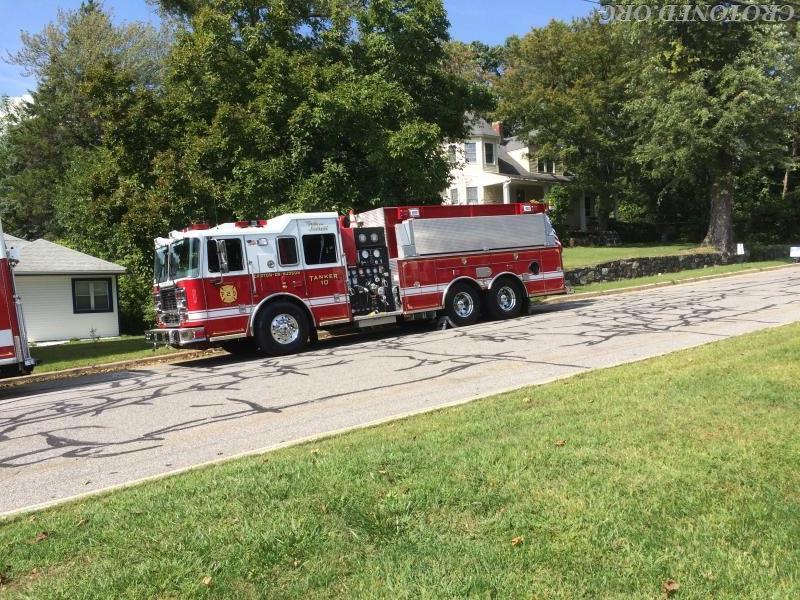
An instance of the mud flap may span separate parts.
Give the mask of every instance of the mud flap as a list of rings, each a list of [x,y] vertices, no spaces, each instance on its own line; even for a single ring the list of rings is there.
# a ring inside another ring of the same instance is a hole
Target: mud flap
[[[450,328],[456,328],[456,325],[452,321],[447,315],[443,315],[438,319],[436,328],[439,330],[444,331]]]

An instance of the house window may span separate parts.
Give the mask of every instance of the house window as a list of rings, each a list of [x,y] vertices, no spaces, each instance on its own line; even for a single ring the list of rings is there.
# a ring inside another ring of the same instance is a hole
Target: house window
[[[474,142],[466,142],[465,145],[465,158],[467,164],[477,164],[477,144]]]
[[[467,204],[478,204],[478,187],[466,187],[466,196]]]
[[[297,247],[297,240],[293,237],[280,237],[277,241],[279,264],[282,266],[293,266],[298,265],[299,261]]]
[[[306,235],[302,237],[305,263],[310,266],[314,265],[331,264],[338,263],[336,248],[336,236],[333,234],[315,234],[313,235]]]
[[[485,159],[485,164],[495,164],[495,145],[491,143],[484,143]]]
[[[451,188],[450,192],[450,196],[451,204],[455,205],[460,203],[459,202],[459,193],[458,188]]]
[[[241,239],[235,238],[229,238],[224,240],[228,264],[228,268],[229,272],[240,272],[245,270]],[[219,258],[217,250],[217,239],[209,239],[207,243],[208,269],[209,273],[220,273]]]
[[[448,148],[448,156],[450,164],[456,164],[457,162],[457,149],[455,145],[450,145]]]
[[[87,313],[102,313],[113,312],[112,285],[111,279],[72,279],[73,305],[74,313],[78,314]]]
[[[520,189],[516,190],[516,202],[524,202],[526,201],[526,197],[525,190],[523,189]]]

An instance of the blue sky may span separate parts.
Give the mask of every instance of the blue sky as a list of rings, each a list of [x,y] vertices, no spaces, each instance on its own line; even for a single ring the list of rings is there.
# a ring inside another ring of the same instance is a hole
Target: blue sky
[[[544,25],[553,18],[568,20],[573,17],[587,14],[594,5],[582,0],[445,0],[451,23],[451,34],[453,38],[465,41],[479,40],[491,44],[501,43],[510,35],[524,33],[533,27]],[[19,46],[20,30],[37,32],[49,21],[53,19],[58,9],[73,9],[80,6],[80,0],[0,0],[0,56],[5,57],[7,52],[16,50]],[[157,22],[158,18],[154,9],[144,0],[105,0],[105,6],[111,9],[117,21],[130,21],[135,20]],[[16,67],[0,62],[0,95],[21,96],[34,86],[32,79],[26,79]]]

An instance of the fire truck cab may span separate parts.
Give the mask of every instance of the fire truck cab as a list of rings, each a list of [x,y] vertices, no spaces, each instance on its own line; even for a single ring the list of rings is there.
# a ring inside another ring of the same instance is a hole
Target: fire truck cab
[[[221,346],[232,352],[258,350],[271,356],[295,353],[316,336],[317,330],[346,326],[371,327],[405,320],[446,316],[453,325],[469,325],[483,315],[499,319],[521,315],[530,297],[565,292],[560,244],[544,211],[527,203],[491,206],[430,206],[383,208],[347,218],[333,213],[288,214],[266,221],[244,221],[216,226],[195,225],[156,240],[154,282],[157,328],[146,333],[150,343],[198,347]]]

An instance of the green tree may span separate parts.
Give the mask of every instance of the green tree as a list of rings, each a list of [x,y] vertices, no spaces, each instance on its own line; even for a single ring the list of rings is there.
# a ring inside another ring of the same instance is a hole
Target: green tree
[[[506,51],[505,46],[491,46],[478,41],[467,43],[451,39],[445,46],[444,68],[449,72],[471,83],[486,86],[494,86],[503,73],[505,67]]]
[[[159,131],[158,110],[147,112],[146,107],[155,105],[162,85],[163,59],[170,46],[171,32],[136,23],[116,26],[98,3],[88,1],[77,11],[59,13],[55,21],[36,34],[23,33],[23,48],[10,59],[36,77],[37,85],[31,101],[9,115],[4,138],[7,160],[0,159],[0,185],[5,188],[1,198],[7,230],[29,237],[46,237],[126,266],[129,275],[121,280],[121,308],[127,327],[141,327],[149,285],[149,253],[142,235],[157,228],[126,227],[125,219],[143,188],[140,179],[149,167],[146,158],[159,138],[151,134]],[[134,208],[153,218],[148,210],[139,205]]]
[[[129,74],[132,85],[149,89],[160,84],[164,54],[169,45],[167,36],[148,25],[134,23],[116,27],[97,2],[87,1],[77,11],[59,11],[56,20],[36,34],[22,32],[22,49],[8,57],[9,62],[22,67],[27,75],[33,75],[38,83],[32,100],[10,115],[6,136],[11,156],[7,183],[9,189],[4,208],[11,227],[21,234],[33,237],[55,237],[60,233],[53,225],[56,193],[69,169],[73,152],[101,147],[105,124],[99,117],[97,98],[88,92],[96,65],[108,64]]]
[[[754,165],[780,161],[786,152],[787,107],[790,103],[787,76],[791,71],[790,59],[792,52],[789,33],[780,25],[763,25],[704,23],[683,24],[653,21],[627,28],[626,34],[644,58],[631,87],[635,95],[626,108],[636,126],[634,157],[647,175],[656,180],[694,183],[705,188],[709,207],[709,224],[704,243],[730,253],[734,245],[733,222],[734,195],[738,178],[749,171]]]
[[[553,21],[543,28],[533,30],[521,38],[510,38],[507,43],[505,71],[497,86],[500,97],[498,114],[507,124],[534,144],[541,155],[563,161],[575,176],[577,186],[599,197],[599,226],[605,230],[615,194],[620,189],[630,151],[628,123],[623,115],[631,47],[595,15],[568,23]]]
[[[441,151],[441,140],[465,135],[465,112],[488,106],[488,95],[483,89],[451,74],[442,67],[448,35],[446,13],[440,0],[302,1],[215,0],[211,2],[163,2],[164,7],[183,16],[189,24],[171,53],[164,104],[173,134],[167,153],[175,187],[167,195],[195,198],[202,218],[252,217],[296,210],[364,208],[406,200],[434,200],[446,185],[450,166]]]

